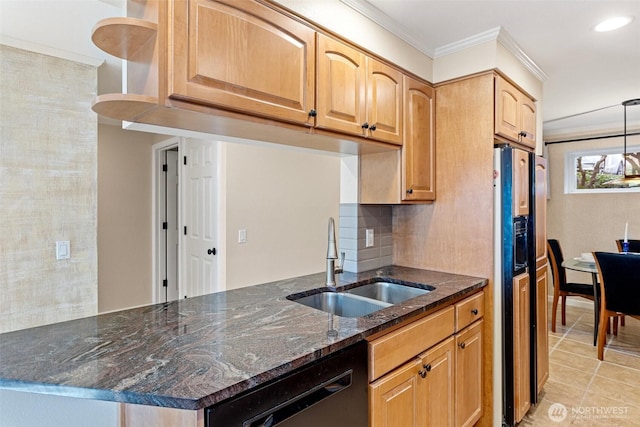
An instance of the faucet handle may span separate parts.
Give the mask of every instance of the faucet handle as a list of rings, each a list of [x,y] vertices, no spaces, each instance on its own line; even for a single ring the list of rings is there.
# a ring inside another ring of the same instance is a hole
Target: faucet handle
[[[344,251],[340,253],[340,264],[337,266],[336,271],[337,272],[341,273],[345,270],[344,269],[345,253]]]

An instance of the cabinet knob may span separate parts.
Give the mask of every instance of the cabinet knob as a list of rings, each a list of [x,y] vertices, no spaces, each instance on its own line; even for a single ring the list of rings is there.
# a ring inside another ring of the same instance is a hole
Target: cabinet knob
[[[377,128],[376,124],[374,124],[370,126],[370,131],[372,131],[372,132],[376,130]]]
[[[410,188],[406,190],[406,193],[409,194],[413,194],[413,190],[414,189]]]
[[[311,109],[308,114],[311,117],[316,117],[317,115],[317,111],[315,109]]]
[[[466,346],[464,342],[459,343],[458,345],[461,349],[465,349],[465,345]]]
[[[471,310],[471,313],[474,315],[478,315],[479,312],[478,309],[475,308]]]
[[[211,249],[208,249],[207,252],[209,255],[216,255],[216,249],[214,248]]]
[[[525,131],[520,131],[518,135],[519,136],[525,138],[523,137],[527,137],[528,133]]]
[[[366,130],[367,129],[369,128],[369,124],[366,122],[364,122],[361,126],[362,128]]]
[[[419,374],[421,378],[426,378],[427,374],[427,371],[424,369],[423,369],[419,371]]]
[[[432,368],[430,364],[426,364],[422,366],[424,367],[423,368],[428,372],[430,372]]]

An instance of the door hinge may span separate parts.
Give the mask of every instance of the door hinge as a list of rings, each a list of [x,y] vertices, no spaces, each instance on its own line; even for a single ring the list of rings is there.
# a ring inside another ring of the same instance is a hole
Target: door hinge
[[[168,224],[167,222],[163,222],[162,226],[163,230],[167,230],[168,228]]]
[[[187,156],[183,156],[183,161],[184,165],[187,165]]]
[[[187,235],[187,226],[184,226],[184,235]]]
[[[167,164],[163,164],[162,169],[163,172],[167,172],[168,170],[168,166]]]
[[[164,287],[168,287],[168,280],[166,279],[164,279],[162,283],[163,288]]]

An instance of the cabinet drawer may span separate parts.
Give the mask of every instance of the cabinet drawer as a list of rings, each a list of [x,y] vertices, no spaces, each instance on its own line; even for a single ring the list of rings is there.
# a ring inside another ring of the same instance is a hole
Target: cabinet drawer
[[[484,314],[484,292],[482,291],[479,293],[471,296],[455,305],[455,319],[456,331],[459,331],[469,325],[476,320],[482,318]]]
[[[419,354],[454,333],[454,307],[448,307],[420,320],[412,323],[403,328],[390,333],[369,343],[369,382],[376,379]]]

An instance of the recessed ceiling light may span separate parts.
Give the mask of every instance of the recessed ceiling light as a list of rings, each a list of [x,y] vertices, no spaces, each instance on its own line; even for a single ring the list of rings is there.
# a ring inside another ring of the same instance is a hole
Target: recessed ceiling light
[[[612,31],[622,27],[630,23],[633,19],[633,17],[630,17],[616,17],[608,19],[602,22],[595,27],[595,31],[599,32],[603,32]]]

